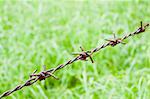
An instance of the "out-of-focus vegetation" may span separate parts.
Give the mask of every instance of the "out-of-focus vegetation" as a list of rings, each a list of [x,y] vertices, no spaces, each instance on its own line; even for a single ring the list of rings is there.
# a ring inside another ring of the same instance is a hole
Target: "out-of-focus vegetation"
[[[120,37],[135,30],[139,27],[141,21],[146,22],[150,22],[150,2],[148,1],[135,0],[134,2],[128,1],[95,1],[64,1],[46,0],[32,1],[22,0],[18,1],[10,0],[1,0],[0,3],[0,94],[9,89],[11,89],[27,80],[30,74],[36,69],[39,71],[43,70],[41,65],[45,65],[49,68],[55,67],[73,57],[70,52],[80,51],[79,46],[81,45],[86,49],[91,49],[102,44],[106,38],[112,38],[112,34],[115,33]],[[6,99],[56,99],[58,98],[63,99],[74,99],[78,98],[87,99],[150,99],[150,38],[150,30],[127,40],[126,39],[127,45],[119,45],[115,47],[109,47],[100,51],[94,55],[95,64],[88,62],[78,62],[68,66],[56,73],[60,80],[55,80],[51,77],[46,80],[35,84],[33,86],[27,87],[20,91],[16,92]]]

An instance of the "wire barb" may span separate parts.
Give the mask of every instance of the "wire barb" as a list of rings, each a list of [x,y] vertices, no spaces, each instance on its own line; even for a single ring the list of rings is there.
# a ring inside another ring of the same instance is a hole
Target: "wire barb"
[[[89,57],[92,63],[94,63],[93,59],[92,58],[92,54],[102,49],[108,47],[106,46],[111,46],[113,47],[120,43],[124,44],[123,40],[127,39],[128,37],[133,36],[140,33],[145,32],[146,28],[150,25],[148,24],[147,24],[143,26],[143,25],[141,21],[140,27],[134,32],[124,36],[125,37],[120,38],[116,38],[115,33],[114,36],[114,40],[111,40],[107,39],[108,42],[103,44],[103,45],[100,46],[91,50],[92,51],[85,51],[81,46],[80,48],[82,52],[74,53],[74,55],[78,55],[75,58],[68,61],[64,64],[59,65],[55,68],[54,68],[47,70],[46,69],[45,65],[44,67],[43,65],[44,69],[44,70],[39,73],[36,74],[37,70],[36,70],[31,74],[30,74],[29,78],[24,84],[16,86],[14,89],[10,90],[7,91],[3,93],[0,97],[0,99],[4,97],[8,96],[14,92],[20,90],[26,86],[28,86],[32,85],[39,80],[40,81],[44,80],[49,77],[51,76],[56,79],[58,79],[54,74],[56,71],[61,69],[68,65],[73,63],[79,60],[83,60],[86,61],[88,57]]]
[[[94,62],[91,55],[90,56],[89,52],[88,52],[83,49],[84,48],[80,46],[80,48],[82,52],[73,53],[75,54],[73,55],[78,55],[78,59],[81,60],[87,61],[88,56],[93,64]]]
[[[112,39],[104,39],[109,42],[109,46],[110,45],[113,47],[120,43],[122,44],[126,44],[127,43],[123,42],[121,38],[116,38],[116,36],[117,35],[113,34],[114,38]]]

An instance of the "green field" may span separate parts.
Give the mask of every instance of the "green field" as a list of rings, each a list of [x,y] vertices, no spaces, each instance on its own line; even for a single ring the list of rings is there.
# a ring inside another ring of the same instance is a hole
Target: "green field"
[[[46,65],[47,69],[55,67],[60,64],[64,63],[68,60],[74,57],[70,53],[80,51],[79,47],[82,46],[87,50],[97,47],[104,43],[106,38],[112,38],[112,34],[115,33],[119,38],[126,34],[135,31],[140,25],[140,21],[146,23],[150,22],[150,2],[148,1],[137,0],[133,1],[107,1],[97,1],[93,0],[83,1],[76,0],[76,1],[70,0],[66,1],[62,0],[55,1],[55,0],[37,0],[32,1],[22,0],[18,1],[10,0],[0,0],[0,94],[9,89],[11,89],[18,85],[23,83],[28,79],[30,74],[37,68],[39,72],[43,70],[43,65]],[[55,73],[59,80],[49,78],[45,80],[28,87],[23,88],[21,91],[17,91],[5,99],[79,99],[77,98],[86,99],[150,99],[150,27],[145,33],[132,37],[124,41],[128,44],[124,45],[119,44],[115,47],[108,47],[93,55],[94,61],[94,65],[89,61],[79,61],[74,63]]]

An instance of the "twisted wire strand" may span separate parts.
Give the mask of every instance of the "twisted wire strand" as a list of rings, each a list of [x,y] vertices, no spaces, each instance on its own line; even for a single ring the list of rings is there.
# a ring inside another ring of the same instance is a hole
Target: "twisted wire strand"
[[[55,68],[54,68],[47,70],[42,71],[36,74],[36,71],[38,70],[36,70],[32,73],[27,81],[23,84],[16,86],[14,89],[10,90],[7,91],[3,93],[0,97],[0,99],[4,97],[8,96],[16,91],[20,90],[25,87],[28,86],[32,85],[38,81],[44,80],[49,77],[51,76],[56,79],[58,79],[54,74],[56,71],[61,69],[68,65],[73,63],[79,60],[87,60],[87,59],[89,56],[92,63],[94,62],[92,58],[93,53],[95,53],[104,48],[108,46],[112,46],[113,47],[120,43],[123,43],[123,39],[124,40],[128,38],[137,34],[139,34],[145,32],[146,28],[150,25],[148,24],[147,24],[143,26],[142,22],[141,21],[141,25],[135,32],[128,34],[121,38],[119,38],[112,40],[108,40],[108,42],[103,44],[102,45],[95,48],[89,51],[83,51],[85,50],[81,47],[80,47],[82,51],[83,52],[79,52],[76,57],[72,59],[67,61],[66,63],[59,65]]]

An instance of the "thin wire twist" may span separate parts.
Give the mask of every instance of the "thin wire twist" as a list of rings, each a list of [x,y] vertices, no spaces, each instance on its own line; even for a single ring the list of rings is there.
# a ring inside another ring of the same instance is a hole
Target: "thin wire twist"
[[[61,69],[68,65],[73,63],[79,60],[83,60],[86,61],[89,56],[92,63],[94,62],[92,58],[93,53],[97,52],[102,49],[108,46],[112,46],[113,47],[120,43],[124,44],[123,43],[123,39],[124,40],[130,37],[131,36],[135,36],[133,35],[139,34],[143,32],[145,32],[146,28],[150,25],[148,24],[147,24],[143,26],[141,21],[141,26],[134,32],[124,36],[125,37],[115,39],[113,40],[108,40],[108,42],[103,44],[100,46],[89,51],[83,51],[85,50],[81,47],[80,47],[82,52],[76,53],[74,54],[77,55],[76,57],[68,61],[64,64],[59,65],[55,68],[50,69],[48,70],[44,70],[36,74],[37,70],[36,70],[32,73],[27,81],[23,84],[16,86],[14,89],[10,90],[7,91],[3,93],[0,97],[0,99],[4,97],[8,96],[14,92],[20,90],[25,87],[28,86],[32,85],[38,81],[40,81],[44,80],[49,77],[51,76],[55,79],[58,79],[54,74],[56,71]]]

